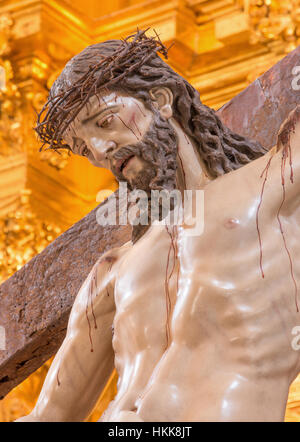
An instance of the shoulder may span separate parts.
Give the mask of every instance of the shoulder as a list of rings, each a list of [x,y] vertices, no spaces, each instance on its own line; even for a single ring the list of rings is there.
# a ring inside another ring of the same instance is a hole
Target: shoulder
[[[103,253],[97,260],[91,269],[80,288],[77,295],[72,309],[85,309],[87,300],[90,298],[92,292],[92,297],[96,297],[98,303],[103,298],[105,302],[110,304],[114,297],[108,297],[107,293],[113,293],[115,281],[118,273],[119,264],[126,253],[131,246],[130,241],[119,247],[112,248]]]
[[[104,267],[106,268],[108,272],[113,273],[113,272],[118,266],[121,260],[132,247],[132,243],[133,242],[129,241],[127,242],[121,246],[116,247],[108,250],[99,257],[94,266],[93,269],[97,269],[100,267]]]
[[[131,241],[127,242],[124,245],[112,248],[104,252],[96,261],[81,288],[85,290],[91,286],[97,286],[97,292],[105,291],[107,287],[110,290],[114,290],[114,286],[115,280],[118,274],[119,266],[122,260],[126,255],[129,249],[131,249],[132,245]]]

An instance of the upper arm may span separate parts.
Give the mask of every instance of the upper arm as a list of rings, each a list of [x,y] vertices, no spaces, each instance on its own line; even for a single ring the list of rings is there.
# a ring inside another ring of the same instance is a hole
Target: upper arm
[[[276,152],[273,156],[271,161],[269,174],[271,182],[273,198],[275,203],[274,209],[277,213],[280,209],[280,213],[287,216],[292,214],[300,205],[300,106],[297,106],[289,115],[280,128],[277,141]]]
[[[105,317],[114,315],[115,310],[115,306],[113,293],[114,289],[114,277],[112,267],[116,259],[110,251],[97,260],[97,261],[79,290],[72,308],[68,324],[67,336],[74,335],[75,331],[81,331],[88,329],[89,333],[93,329],[97,330],[99,321],[99,326],[103,328],[103,322]]]

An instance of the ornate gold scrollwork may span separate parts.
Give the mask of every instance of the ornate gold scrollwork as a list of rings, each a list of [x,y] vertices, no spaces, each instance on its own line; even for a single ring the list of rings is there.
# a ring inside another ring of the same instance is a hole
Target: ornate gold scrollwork
[[[289,52],[297,47],[300,41],[300,0],[251,0],[248,7],[251,29],[252,27],[251,42],[255,44],[259,42],[269,44],[277,40],[281,40],[284,44],[284,48],[285,52]]]

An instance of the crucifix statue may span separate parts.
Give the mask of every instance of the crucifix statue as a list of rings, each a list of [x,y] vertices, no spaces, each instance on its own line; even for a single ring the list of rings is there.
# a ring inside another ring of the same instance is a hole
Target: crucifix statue
[[[74,154],[87,157],[93,165],[110,169],[121,184],[126,183],[131,191],[142,190],[147,196],[149,206],[154,191],[202,191],[204,196],[204,228],[200,235],[189,235],[192,224],[168,225],[162,222],[133,225],[131,240],[121,246],[110,249],[98,259],[78,292],[70,314],[66,336],[51,366],[34,410],[19,421],[82,421],[90,413],[115,366],[119,376],[118,393],[100,420],[107,421],[283,421],[289,387],[300,371],[300,355],[294,336],[300,325],[299,300],[300,263],[299,259],[300,169],[300,108],[296,107],[280,128],[276,145],[269,149],[234,132],[224,125],[215,111],[202,104],[198,92],[163,60],[168,52],[160,40],[139,32],[124,40],[108,41],[90,46],[70,60],[50,90],[49,99],[39,115],[36,130],[44,145],[51,150],[67,149]]]

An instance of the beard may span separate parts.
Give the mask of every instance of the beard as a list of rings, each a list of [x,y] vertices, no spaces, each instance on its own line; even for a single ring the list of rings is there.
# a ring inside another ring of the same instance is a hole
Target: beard
[[[132,155],[139,157],[145,161],[145,166],[142,171],[138,172],[133,178],[129,180],[118,170],[112,169],[112,171],[118,181],[126,181],[130,190],[139,189],[143,190],[150,194],[151,190],[161,190],[166,189],[172,191],[176,186],[176,169],[177,139],[176,132],[168,121],[160,116],[159,112],[155,110],[153,120],[148,130],[141,141],[133,145],[122,147],[113,155],[113,159],[120,160]]]
[[[134,155],[143,159],[144,167],[128,180],[119,170],[112,168],[112,172],[119,182],[126,182],[130,190],[140,189],[146,192],[148,196],[148,214],[150,213],[151,199],[151,190],[164,190],[171,191],[176,188],[176,162],[178,142],[176,132],[168,121],[160,115],[158,111],[154,110],[154,116],[152,121],[150,127],[143,137],[142,141],[132,145],[120,148],[112,157],[115,160],[120,160],[128,157]],[[145,232],[148,228],[150,223],[148,217],[148,225],[133,225],[132,240],[134,244]]]

